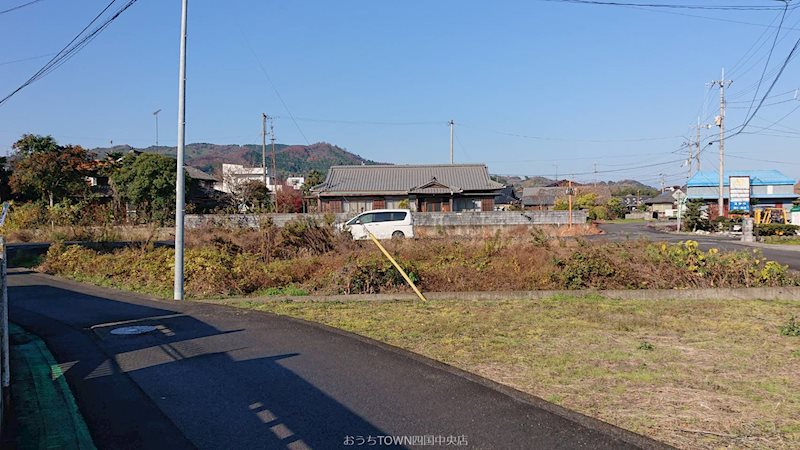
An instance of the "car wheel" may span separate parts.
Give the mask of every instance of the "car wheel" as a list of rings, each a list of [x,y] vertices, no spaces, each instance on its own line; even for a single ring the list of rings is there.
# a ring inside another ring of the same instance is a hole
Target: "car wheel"
[[[392,232],[392,238],[395,239],[403,239],[405,236],[403,232],[399,230]]]

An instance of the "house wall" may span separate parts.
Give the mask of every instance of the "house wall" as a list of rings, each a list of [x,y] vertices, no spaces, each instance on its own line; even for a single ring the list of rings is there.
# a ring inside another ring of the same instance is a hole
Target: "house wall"
[[[674,208],[674,204],[668,204],[664,203],[666,204],[653,204],[652,206],[652,210],[653,212],[664,213],[668,210],[672,209]]]
[[[403,200],[407,200],[407,208],[413,211],[427,212],[461,212],[494,211],[494,194],[485,196],[452,197],[419,197],[385,196],[363,197],[359,196],[343,197],[320,197],[319,202],[319,208],[320,212],[347,213],[354,214],[373,209],[392,209],[401,208],[400,204]]]

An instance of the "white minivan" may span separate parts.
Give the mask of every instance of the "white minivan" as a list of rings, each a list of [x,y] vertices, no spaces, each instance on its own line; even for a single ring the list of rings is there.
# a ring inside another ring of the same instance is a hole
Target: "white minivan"
[[[368,239],[368,235],[367,230],[371,233],[378,239],[395,239],[410,238],[414,237],[413,230],[412,216],[410,210],[404,209],[381,209],[366,211],[351,219],[344,224],[340,225],[340,229],[350,232],[354,240]]]

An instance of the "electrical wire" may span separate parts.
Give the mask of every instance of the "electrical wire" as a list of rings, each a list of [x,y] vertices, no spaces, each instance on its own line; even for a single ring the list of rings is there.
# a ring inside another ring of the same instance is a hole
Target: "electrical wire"
[[[2,105],[19,92],[31,84],[47,75],[65,63],[87,45],[103,31],[126,10],[134,4],[138,0],[130,0],[126,3],[117,11],[88,33],[85,32],[106,13],[117,0],[112,0],[106,7],[89,22],[71,41],[38,71],[25,82],[5,97],[0,100],[0,105]]]
[[[768,53],[766,61],[760,77],[753,97],[746,113],[745,118],[750,114],[753,105],[757,97],[766,72],[769,66],[770,61],[778,40],[789,6],[789,0],[784,0],[784,9],[781,15],[781,18],[773,40],[772,44]],[[724,80],[722,80],[723,84]]]
[[[22,62],[34,60],[39,59],[46,57],[55,55],[57,53],[50,53],[46,54],[30,57],[0,62],[0,66],[8,65]]]
[[[240,34],[261,70],[262,73],[268,82],[294,124],[295,127],[303,138],[307,145],[312,145],[300,126],[272,80],[268,72],[249,41],[240,28],[239,30]]]
[[[541,0],[539,1],[563,3],[606,6],[627,7],[652,8],[677,9],[714,10],[741,11],[761,11],[778,10],[782,7],[759,5],[708,5],[686,4],[645,3],[622,2],[612,1],[588,0]]]
[[[4,10],[0,11],[0,15],[2,15],[34,4],[41,2],[43,0],[33,0],[31,1],[23,4]]]
[[[679,138],[683,136],[644,137],[638,138],[620,138],[598,139],[574,138],[565,138],[542,136],[530,135],[518,133],[500,131],[486,128],[476,127],[468,124],[460,123],[460,126],[467,128],[488,132],[496,134],[527,139],[546,141],[577,142],[609,143],[618,142],[639,142],[665,140]]]

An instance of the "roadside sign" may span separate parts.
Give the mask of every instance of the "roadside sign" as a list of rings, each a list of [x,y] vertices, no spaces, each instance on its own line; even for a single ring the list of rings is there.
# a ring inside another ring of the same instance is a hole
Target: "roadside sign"
[[[730,196],[729,211],[745,211],[749,213],[750,209],[750,176],[729,176],[729,190]]]

